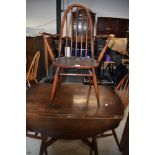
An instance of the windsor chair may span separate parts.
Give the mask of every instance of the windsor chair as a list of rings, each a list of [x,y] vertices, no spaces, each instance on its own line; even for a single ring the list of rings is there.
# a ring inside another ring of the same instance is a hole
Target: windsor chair
[[[115,88],[115,92],[117,93],[120,98],[121,99],[123,108],[125,109],[129,103],[129,73],[127,73],[116,86]],[[113,135],[115,139],[117,145],[120,151],[121,149],[120,145],[115,129],[111,129],[112,133],[108,134],[104,134],[104,133],[97,136],[97,138],[101,138],[109,136],[112,136]]]
[[[92,22],[90,11],[86,6],[76,3],[69,5],[64,14],[62,19],[60,32],[59,36],[58,53],[58,58],[55,58],[55,56],[52,49],[51,49],[47,39],[48,34],[43,32],[39,34],[43,35],[44,42],[48,51],[53,64],[56,69],[55,75],[54,77],[50,101],[53,102],[54,97],[58,81],[60,80],[62,76],[82,76],[92,78],[93,83],[97,101],[98,106],[100,106],[98,85],[96,76],[95,69],[99,64],[103,57],[112,36],[109,36],[106,43],[101,52],[97,60],[95,59],[94,58],[94,43],[93,45],[94,37],[94,25]],[[87,73],[65,73],[64,70],[65,70],[68,69],[87,70]],[[73,13],[76,14],[76,18],[73,19]],[[61,45],[65,43],[65,48]],[[74,22],[76,24],[73,24],[73,20]],[[81,23],[81,25],[78,24]]]
[[[36,78],[37,78],[37,73],[38,65],[40,57],[40,51],[38,51],[35,55],[31,63],[27,73],[26,74],[26,82],[27,82],[29,87],[31,87],[30,81],[34,80],[37,84],[38,82]]]

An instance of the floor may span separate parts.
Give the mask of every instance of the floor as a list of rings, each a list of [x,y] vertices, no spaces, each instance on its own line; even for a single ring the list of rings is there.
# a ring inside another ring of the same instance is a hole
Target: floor
[[[90,151],[90,150],[87,145],[85,145],[82,141],[78,140],[57,140],[53,145],[48,147],[48,155],[89,155]],[[110,137],[101,138],[97,139],[97,142],[99,155],[122,155],[117,146],[115,140],[113,136],[108,136]],[[34,139],[27,137],[26,138],[26,155],[39,155],[40,146],[41,142],[42,141]],[[123,119],[116,130],[117,135],[119,140],[120,140],[122,135],[128,112],[128,106],[125,110],[124,117]],[[45,78],[43,78],[40,82],[42,83],[46,81],[50,76],[51,79],[51,76],[49,72],[49,77]],[[77,80],[73,79],[77,82],[81,80],[81,79],[78,78]],[[65,81],[70,82],[68,79]]]

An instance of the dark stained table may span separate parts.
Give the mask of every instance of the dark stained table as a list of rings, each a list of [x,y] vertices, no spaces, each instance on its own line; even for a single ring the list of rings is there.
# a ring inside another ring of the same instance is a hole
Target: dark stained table
[[[50,84],[39,84],[34,87],[28,89],[27,91],[26,116],[27,120],[26,121],[27,129],[32,131],[39,132],[46,136],[49,136],[56,139],[82,139],[90,137],[94,137],[110,129],[111,130],[117,127],[119,123],[123,117],[123,108],[121,102],[119,98],[112,88],[105,86],[99,86],[100,103],[100,107],[98,107],[94,90],[92,85],[92,87],[89,95],[89,85],[71,84],[62,84],[60,88],[57,89],[56,94],[54,100],[52,104],[50,102],[51,89],[52,85]]]

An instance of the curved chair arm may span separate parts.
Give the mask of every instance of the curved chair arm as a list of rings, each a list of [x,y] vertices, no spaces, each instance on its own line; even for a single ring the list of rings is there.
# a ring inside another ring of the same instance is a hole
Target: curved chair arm
[[[53,35],[48,33],[42,32],[38,33],[42,36],[43,36],[43,38],[45,45],[47,48],[47,50],[50,56],[51,60],[54,60],[55,58],[55,57],[51,48],[47,40],[47,36],[46,38],[47,34],[48,36],[52,36]]]
[[[102,50],[99,56],[97,61],[100,62],[102,59],[108,46],[110,41],[114,36],[115,35],[110,34],[112,35],[109,35],[105,45]]]

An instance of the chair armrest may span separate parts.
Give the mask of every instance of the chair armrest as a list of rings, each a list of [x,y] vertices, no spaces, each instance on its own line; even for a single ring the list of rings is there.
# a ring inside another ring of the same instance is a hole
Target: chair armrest
[[[109,35],[105,45],[102,50],[99,56],[97,61],[100,62],[102,59],[107,48],[110,41],[114,36],[115,35]]]
[[[53,51],[50,46],[49,44],[46,36],[51,36],[53,35],[45,32],[43,32],[38,33],[42,35],[40,36],[43,36],[44,43],[47,48],[47,50],[49,54],[52,61],[55,60],[55,55],[54,57]]]
[[[52,34],[44,32],[39,32],[40,35],[43,35],[52,36]]]

